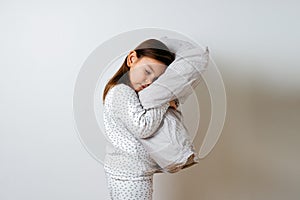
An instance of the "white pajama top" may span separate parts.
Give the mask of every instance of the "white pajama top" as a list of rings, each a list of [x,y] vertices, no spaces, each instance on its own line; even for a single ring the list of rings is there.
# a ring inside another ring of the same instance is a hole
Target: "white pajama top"
[[[103,115],[106,139],[108,140],[104,162],[104,168],[107,173],[114,177],[121,179],[133,180],[146,179],[148,178],[156,172],[160,172],[161,168],[156,163],[149,155],[138,139],[150,137],[158,129],[165,114],[169,106],[168,102],[159,107],[144,109],[139,101],[138,94],[130,86],[121,83],[116,85],[108,91],[105,99]]]

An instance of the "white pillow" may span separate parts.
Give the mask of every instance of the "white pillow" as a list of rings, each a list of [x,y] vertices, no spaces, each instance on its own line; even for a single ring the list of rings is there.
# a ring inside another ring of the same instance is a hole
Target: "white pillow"
[[[170,64],[164,74],[163,74],[151,85],[138,93],[142,106],[147,109],[158,106],[177,98],[182,104],[191,93],[193,90],[199,83],[201,79],[201,72],[207,68],[209,58],[208,54],[208,50],[204,51],[201,48],[184,41],[175,39],[169,39],[165,37],[161,39],[176,56],[175,61]],[[188,167],[199,162],[199,159],[195,151],[189,134],[182,121],[182,116],[179,111],[169,108],[165,115],[161,125],[153,136],[145,139],[140,139],[141,142],[150,155],[157,163],[161,167],[163,172],[175,173],[186,167]]]
[[[152,158],[160,166],[162,171],[168,173],[174,173],[179,171],[184,168],[191,166],[199,162],[199,158],[195,150],[190,137],[187,130],[182,121],[182,114],[177,110],[169,108],[166,113],[164,118],[159,128],[156,132],[152,137],[140,139],[141,142]],[[192,160],[189,159],[193,156],[194,156]],[[190,160],[190,164],[188,162]]]
[[[180,103],[184,103],[187,97],[192,93],[194,88],[200,83],[201,79],[201,73],[207,69],[209,58],[209,52],[207,48],[206,48],[205,52],[202,48],[188,42],[177,39],[172,39],[165,37],[159,39],[167,45],[170,50],[176,54],[175,60],[169,65],[164,73],[154,82],[148,87],[138,93],[141,103],[145,109],[156,107],[168,102],[177,98]]]

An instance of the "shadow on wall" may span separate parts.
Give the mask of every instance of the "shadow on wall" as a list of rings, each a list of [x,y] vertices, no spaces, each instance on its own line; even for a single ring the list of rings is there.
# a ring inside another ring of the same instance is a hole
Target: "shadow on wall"
[[[225,74],[223,77],[225,84],[228,104],[226,122],[221,136],[217,144],[211,153],[196,166],[184,170],[176,174],[156,174],[154,180],[154,200],[181,200],[185,199],[194,200],[230,200],[252,199],[259,200],[269,200],[298,199],[300,195],[299,187],[300,183],[300,161],[298,153],[300,150],[300,123],[299,119],[300,107],[300,94],[290,93],[286,91],[279,91],[274,88],[263,87],[259,80],[246,81],[242,83],[235,82]],[[198,134],[195,142],[198,147],[203,137],[203,134]],[[205,117],[201,113],[201,118],[206,125],[209,119]],[[201,108],[201,112],[209,113],[209,110]],[[206,130],[206,127],[200,127],[201,131]],[[207,101],[206,97],[202,100]]]

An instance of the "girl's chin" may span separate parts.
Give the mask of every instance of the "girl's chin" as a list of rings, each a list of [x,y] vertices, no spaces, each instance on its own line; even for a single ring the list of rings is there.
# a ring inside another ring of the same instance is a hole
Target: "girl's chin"
[[[140,91],[142,87],[138,87],[138,86],[135,87],[131,84],[130,83],[131,88],[135,90],[137,92],[139,92]]]
[[[139,86],[134,90],[138,92],[144,89],[142,86]]]
[[[136,92],[138,92],[142,90],[144,88],[142,88],[135,89]]]

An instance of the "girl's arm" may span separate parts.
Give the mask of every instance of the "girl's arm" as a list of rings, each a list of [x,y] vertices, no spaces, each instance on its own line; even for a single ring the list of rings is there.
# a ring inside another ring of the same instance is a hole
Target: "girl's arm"
[[[170,105],[170,103],[166,103],[159,107],[147,109],[143,108],[139,100],[137,93],[133,89],[128,86],[124,84],[119,84],[112,88],[112,108],[113,112],[116,116],[116,117],[120,119],[128,130],[137,138],[146,138],[151,136],[158,128],[162,120],[165,113]]]

